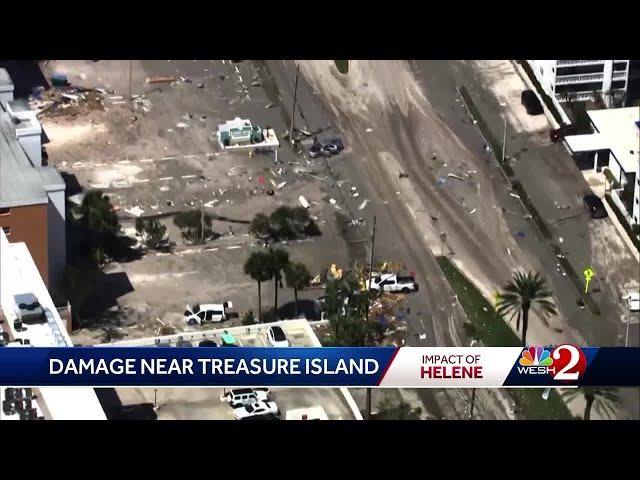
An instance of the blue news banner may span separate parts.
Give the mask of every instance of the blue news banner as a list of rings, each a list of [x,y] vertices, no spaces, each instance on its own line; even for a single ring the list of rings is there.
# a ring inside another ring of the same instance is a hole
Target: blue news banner
[[[270,348],[205,348],[111,347],[35,348],[0,348],[0,385],[65,386],[246,386],[374,386],[378,384],[397,349],[376,347],[362,348],[310,348],[306,347]]]
[[[8,386],[187,387],[209,386],[326,387],[360,387],[469,388],[594,386],[609,387],[640,387],[640,348],[577,347],[572,345],[560,345],[555,347],[450,348],[382,347],[286,348],[174,348],[150,347],[0,348],[0,385]]]

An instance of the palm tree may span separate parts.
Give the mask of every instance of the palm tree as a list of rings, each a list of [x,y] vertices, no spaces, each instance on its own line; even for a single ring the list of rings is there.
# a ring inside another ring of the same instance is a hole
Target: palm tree
[[[279,284],[281,281],[281,273],[289,263],[289,255],[287,251],[279,248],[274,249],[269,247],[268,254],[270,257],[271,274],[274,281],[274,312],[277,319],[278,299],[278,292]]]
[[[261,322],[262,309],[261,308],[261,283],[272,278],[271,261],[271,256],[268,251],[258,250],[251,253],[251,254],[244,264],[244,273],[251,276],[258,284],[258,321]]]
[[[597,413],[604,414],[609,420],[615,411],[614,406],[619,403],[619,398],[617,394],[617,389],[613,388],[589,387],[580,387],[582,388],[567,390],[561,395],[567,402],[571,402],[581,395],[585,397],[586,403],[583,419],[590,420],[592,406]]]
[[[515,272],[511,281],[506,284],[503,288],[503,292],[498,294],[496,308],[498,315],[505,315],[510,314],[509,320],[516,314],[518,314],[518,320],[517,329],[519,329],[520,312],[522,315],[522,347],[526,346],[526,336],[528,328],[529,311],[532,309],[544,316],[557,314],[554,302],[548,298],[552,297],[552,293],[547,287],[545,279],[541,277],[538,273],[525,272]]]
[[[295,316],[298,317],[298,290],[308,287],[312,278],[311,274],[303,263],[289,263],[285,268],[285,276],[287,285],[294,290],[295,308]]]
[[[93,250],[95,254],[95,259],[98,264],[103,262],[105,249],[112,245],[120,230],[119,221],[108,196],[101,191],[97,190],[91,190],[84,197],[78,210],[81,217],[79,222],[86,230]]]
[[[422,409],[420,407],[412,408],[410,404],[401,399],[398,403],[395,403],[388,398],[386,398],[378,404],[378,413],[375,419],[382,420],[421,420]]]

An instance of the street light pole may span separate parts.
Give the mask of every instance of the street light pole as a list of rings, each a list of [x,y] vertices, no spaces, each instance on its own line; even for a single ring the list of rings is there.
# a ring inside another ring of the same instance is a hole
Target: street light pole
[[[294,143],[294,138],[293,134],[296,105],[297,93],[299,74],[299,64],[297,64],[296,69],[296,73],[294,91],[292,111],[289,134],[290,136],[290,142],[292,146]]]
[[[630,311],[628,311],[626,315],[627,322],[626,328],[625,343],[625,347],[628,347],[629,333],[630,329],[631,317]]]
[[[507,104],[506,102],[501,104],[502,107],[503,105],[504,125],[503,144],[502,159],[502,163],[506,162],[505,161],[506,153],[506,148],[507,126]]]
[[[367,302],[366,309],[365,322],[368,322],[368,318],[371,301],[370,295],[372,274],[374,258],[374,248],[376,228],[376,215],[373,219],[373,224],[371,240],[371,246],[370,259],[368,279],[368,283]],[[371,388],[367,388],[366,393],[366,419],[369,420],[371,419],[372,401],[372,393]],[[365,336],[368,337],[368,332],[369,331],[365,330]]]
[[[472,393],[470,411],[470,418],[472,421],[475,405],[476,391],[475,387],[473,390],[472,388]],[[472,347],[480,340],[478,338],[474,338],[469,346]]]

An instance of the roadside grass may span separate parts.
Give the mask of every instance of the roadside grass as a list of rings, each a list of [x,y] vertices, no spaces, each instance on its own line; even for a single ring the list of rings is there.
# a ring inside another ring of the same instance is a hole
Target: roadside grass
[[[473,332],[487,347],[508,346],[520,346],[521,342],[517,335],[506,322],[503,317],[498,315],[493,306],[447,257],[438,256],[437,260],[439,265],[457,296],[471,323],[465,330]],[[520,413],[528,420],[554,419],[573,419],[572,415],[564,402],[555,390],[551,391],[548,400],[541,399],[542,390],[537,389],[507,389],[515,402]]]

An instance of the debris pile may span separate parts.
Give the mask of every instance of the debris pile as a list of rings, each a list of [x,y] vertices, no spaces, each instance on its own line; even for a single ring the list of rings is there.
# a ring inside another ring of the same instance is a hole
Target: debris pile
[[[53,88],[48,91],[36,90],[29,100],[30,107],[38,116],[43,115],[51,117],[84,115],[96,110],[104,111],[104,101],[103,94],[96,89],[92,89],[74,86],[67,86],[65,87]]]

